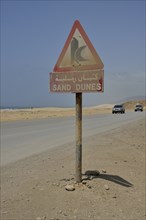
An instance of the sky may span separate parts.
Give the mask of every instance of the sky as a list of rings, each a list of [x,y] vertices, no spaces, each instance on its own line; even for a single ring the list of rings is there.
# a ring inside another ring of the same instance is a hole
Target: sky
[[[134,1],[130,0],[112,1],[109,0],[105,1],[64,1],[22,0],[1,0],[1,70],[1,107],[75,107],[75,94],[67,93],[50,93],[49,88],[49,73],[52,72],[66,41],[75,20],[79,20],[89,38],[104,64],[104,93],[83,93],[83,106],[94,106],[102,104],[106,104],[119,102],[125,98],[141,96],[145,96],[145,42],[146,33],[145,28],[145,1],[141,0]]]

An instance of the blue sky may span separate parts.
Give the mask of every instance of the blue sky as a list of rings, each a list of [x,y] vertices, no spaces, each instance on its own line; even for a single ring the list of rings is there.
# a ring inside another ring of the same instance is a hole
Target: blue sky
[[[1,106],[65,106],[74,106],[75,102],[75,94],[58,94],[49,93],[49,72],[51,72],[59,56],[75,20],[78,19],[83,27],[94,47],[100,56],[104,64],[104,94],[99,93],[83,94],[83,105],[88,106],[109,103],[113,103],[126,97],[145,96],[145,16],[145,1],[140,0],[134,1],[73,1],[25,1],[3,0],[1,3]]]

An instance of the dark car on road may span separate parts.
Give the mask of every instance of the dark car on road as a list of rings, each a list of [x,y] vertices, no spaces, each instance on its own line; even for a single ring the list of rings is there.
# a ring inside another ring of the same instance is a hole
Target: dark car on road
[[[120,105],[115,105],[112,109],[112,113],[114,114],[115,113],[119,113],[124,114],[125,113],[125,109],[123,105],[122,104]]]
[[[137,111],[141,111],[142,113],[143,109],[143,105],[141,104],[136,104],[134,111],[137,112]]]

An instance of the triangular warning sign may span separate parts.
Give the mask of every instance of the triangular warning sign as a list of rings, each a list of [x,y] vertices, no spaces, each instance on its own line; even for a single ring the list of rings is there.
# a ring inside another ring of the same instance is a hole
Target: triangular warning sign
[[[53,71],[56,72],[65,72],[74,71],[79,70],[77,71],[88,70],[103,69],[104,65],[100,58],[89,39],[83,28],[78,20],[77,19],[74,23],[70,33],[65,44],[63,49],[55,66]]]

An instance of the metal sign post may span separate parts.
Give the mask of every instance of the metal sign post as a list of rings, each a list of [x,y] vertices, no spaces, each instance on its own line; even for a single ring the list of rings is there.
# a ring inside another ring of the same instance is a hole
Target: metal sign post
[[[76,93],[76,181],[77,183],[81,182],[82,176],[82,93]]]
[[[77,19],[74,23],[63,49],[52,72],[50,74],[50,91],[56,93],[66,93],[70,92],[72,93],[76,93],[76,166],[76,182],[79,183],[82,181],[82,92],[104,92],[104,65],[89,39],[83,28]]]

